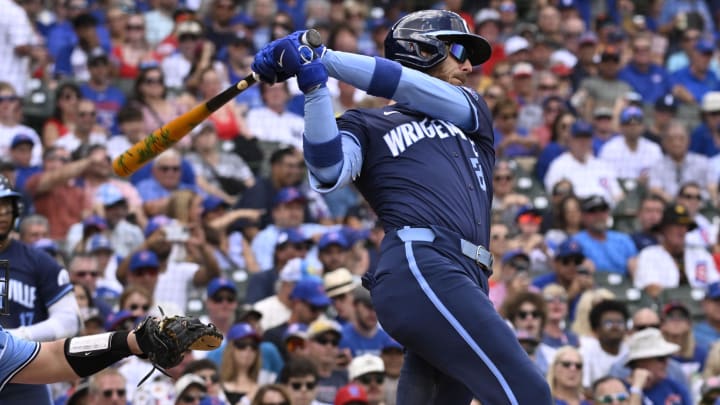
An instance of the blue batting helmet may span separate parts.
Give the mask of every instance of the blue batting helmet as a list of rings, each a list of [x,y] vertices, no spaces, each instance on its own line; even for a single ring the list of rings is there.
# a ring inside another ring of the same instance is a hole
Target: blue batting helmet
[[[385,57],[398,62],[405,66],[423,71],[432,68],[444,60],[448,55],[447,43],[457,43],[463,45],[468,53],[468,57],[472,65],[476,66],[485,62],[490,58],[492,50],[490,45],[486,39],[470,32],[466,23],[458,14],[445,10],[427,10],[410,13],[395,23],[390,30],[385,40]]]

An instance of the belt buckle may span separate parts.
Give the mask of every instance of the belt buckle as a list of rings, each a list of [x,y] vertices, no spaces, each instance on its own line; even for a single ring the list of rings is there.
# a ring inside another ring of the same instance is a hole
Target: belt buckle
[[[476,250],[475,257],[475,261],[477,265],[486,270],[492,271],[493,263],[494,259],[491,253],[485,249],[482,245],[477,245]],[[487,252],[489,257],[488,261],[489,267],[485,265],[482,261],[483,252]]]

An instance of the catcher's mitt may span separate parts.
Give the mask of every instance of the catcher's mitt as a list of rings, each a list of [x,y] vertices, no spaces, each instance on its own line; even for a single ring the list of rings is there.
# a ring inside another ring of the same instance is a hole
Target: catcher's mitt
[[[181,362],[185,353],[190,350],[213,350],[219,347],[223,339],[222,335],[213,324],[204,324],[196,318],[181,316],[174,316],[160,318],[148,317],[139,325],[135,329],[136,338],[140,348],[154,366],[161,370],[173,367]]]

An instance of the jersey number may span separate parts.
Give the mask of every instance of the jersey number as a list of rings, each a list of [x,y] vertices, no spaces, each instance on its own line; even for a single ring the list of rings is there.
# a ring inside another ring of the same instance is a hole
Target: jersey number
[[[477,177],[480,188],[484,191],[487,191],[486,185],[482,168],[478,159],[476,158],[470,158],[470,161],[473,168]]]
[[[34,314],[33,312],[20,312],[19,315],[20,326],[28,326],[33,324]]]

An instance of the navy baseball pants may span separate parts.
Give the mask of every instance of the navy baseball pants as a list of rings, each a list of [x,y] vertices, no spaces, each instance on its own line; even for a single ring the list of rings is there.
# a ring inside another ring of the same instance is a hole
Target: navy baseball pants
[[[397,405],[468,405],[473,397],[479,399],[483,405],[521,404],[548,405],[553,403],[548,385],[540,372],[521,347],[511,329],[496,311],[487,295],[488,283],[487,276],[473,260],[462,254],[459,235],[442,227],[433,226],[428,228],[408,228],[387,233],[382,245],[382,251],[376,271],[364,280],[370,289],[378,318],[384,329],[406,348],[405,362],[399,380]]]

